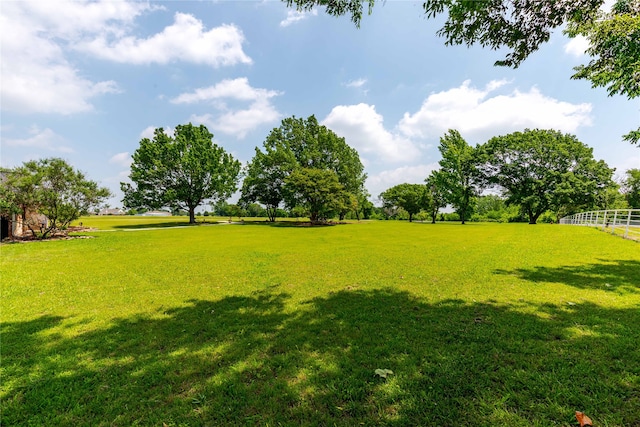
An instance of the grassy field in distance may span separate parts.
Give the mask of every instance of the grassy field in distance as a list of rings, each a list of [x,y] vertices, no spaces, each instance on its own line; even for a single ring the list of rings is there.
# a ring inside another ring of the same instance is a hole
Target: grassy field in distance
[[[189,216],[131,216],[127,215],[119,216],[99,216],[93,215],[83,217],[73,222],[72,226],[80,226],[104,231],[119,230],[137,230],[143,228],[160,228],[203,225],[212,224],[243,222],[260,223],[267,222],[267,218],[228,217],[212,216],[196,216],[196,224],[189,224]],[[277,225],[287,224],[293,222],[304,221],[308,221],[308,218],[277,218]]]
[[[243,225],[218,225],[150,230],[81,233],[92,238],[2,245],[0,264],[2,275],[1,321],[2,351],[0,395],[3,425],[192,425],[237,426],[315,425],[560,426],[575,425],[574,410],[585,411],[599,426],[640,426],[640,245],[590,228],[552,225],[500,224],[437,224],[378,221],[323,227],[276,226],[247,222]],[[111,216],[96,225],[83,218],[83,225],[115,230],[174,222],[163,217],[135,223]],[[385,378],[375,374],[376,369],[394,371]]]

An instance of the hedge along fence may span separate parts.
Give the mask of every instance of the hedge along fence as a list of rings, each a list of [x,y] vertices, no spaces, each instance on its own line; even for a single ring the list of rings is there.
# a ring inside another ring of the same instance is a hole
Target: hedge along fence
[[[560,224],[577,225],[590,226],[600,228],[604,231],[608,231],[614,234],[621,234],[626,238],[640,240],[640,209],[619,209],[615,210],[604,210],[583,212],[564,217],[559,220]]]

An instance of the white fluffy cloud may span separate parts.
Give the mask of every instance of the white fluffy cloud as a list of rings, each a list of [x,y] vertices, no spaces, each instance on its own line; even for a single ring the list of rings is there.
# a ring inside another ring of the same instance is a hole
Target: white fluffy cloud
[[[359,79],[353,80],[346,83],[345,84],[346,87],[360,88],[366,84],[367,83],[367,79],[365,78],[361,78]]]
[[[151,139],[154,137],[154,133],[157,126],[147,126],[140,134],[140,138],[146,138]],[[174,136],[174,130],[175,129],[168,126],[163,128],[165,134],[172,137]]]
[[[72,61],[73,53],[79,51],[111,61],[138,64],[158,63],[163,64],[175,61],[182,61],[209,65],[215,67],[240,63],[251,63],[251,59],[242,51],[244,37],[241,31],[233,25],[225,25],[208,30],[193,16],[179,13],[175,14],[175,22],[159,33],[143,39],[131,36],[135,21],[141,14],[163,8],[149,3],[104,0],[94,1],[53,1],[26,0],[17,2],[3,2],[0,14],[2,60],[1,67],[2,78],[1,93],[3,110],[21,113],[40,113],[71,114],[93,110],[92,99],[101,95],[121,92],[114,81],[92,81],[83,74]]]
[[[218,110],[217,114],[192,115],[190,121],[205,124],[213,130],[243,138],[252,130],[263,124],[276,121],[282,116],[271,102],[271,98],[282,94],[277,91],[251,87],[247,78],[226,79],[213,86],[197,89],[193,92],[181,94],[170,102],[178,104],[189,104],[201,102],[209,102]],[[231,108],[226,105],[225,100],[244,102],[251,102],[247,108]]]
[[[111,43],[106,35],[101,35],[93,40],[78,44],[77,49],[90,53],[98,57],[116,62],[138,64],[149,64],[154,63],[165,64],[175,61],[182,61],[213,66],[213,67],[226,66],[242,63],[251,64],[251,60],[244,52],[242,46],[244,39],[242,31],[234,25],[223,25],[209,30],[205,30],[203,23],[192,15],[176,12],[173,24],[167,27],[161,32],[147,38],[137,38],[133,36],[120,37]]]
[[[361,103],[356,105],[342,106],[335,106],[322,123],[344,138],[348,143],[362,154],[372,154],[383,160],[392,162],[409,161],[415,160],[420,157],[420,151],[410,139],[385,129],[382,115],[376,112],[375,106]]]
[[[85,9],[85,3],[74,3],[75,9],[71,7],[71,3],[55,2],[58,13],[46,13],[52,2],[10,2],[2,5],[0,16],[2,55],[2,80],[1,93],[3,110],[24,113],[47,113],[70,114],[91,110],[90,98],[103,94],[119,92],[114,81],[93,82],[81,76],[77,69],[65,58],[64,47],[72,34],[77,34],[78,30],[72,30],[72,26],[59,16],[65,17],[71,22],[77,21],[67,16],[73,12],[80,16]],[[93,4],[91,13],[101,15],[101,20],[86,18],[90,22],[103,23],[111,19],[116,19],[122,12],[120,6],[110,6],[105,2]],[[131,15],[135,15],[135,9],[128,9]],[[102,15],[94,11],[102,9]]]
[[[140,138],[145,138],[152,139],[154,135],[154,132],[156,128],[155,126],[147,126],[140,134]]]
[[[35,148],[54,152],[67,153],[73,152],[74,150],[65,144],[65,139],[49,128],[41,129],[36,126],[32,126],[28,131],[29,137],[22,139],[15,139],[5,138],[2,143],[7,145],[5,146],[16,147],[24,147]]]
[[[263,99],[268,99],[281,94],[280,92],[276,91],[259,88],[254,88],[249,85],[248,79],[245,76],[244,78],[226,79],[213,86],[197,89],[191,93],[184,93],[173,99],[171,103],[184,104],[217,100],[223,98],[230,98],[245,101],[253,101]]]
[[[192,115],[190,121],[204,124],[211,129],[235,136],[240,139],[244,138],[248,133],[263,124],[270,123],[278,120],[282,116],[272,104],[265,100],[253,102],[248,108],[225,112],[220,115],[205,114],[203,115]]]
[[[565,53],[573,56],[578,57],[585,55],[585,53],[589,46],[589,41],[583,36],[579,35],[571,39],[564,45],[564,49]]]
[[[129,152],[122,152],[114,155],[109,159],[109,163],[128,168],[131,164],[132,160],[131,156]]]
[[[85,0],[73,1],[60,0],[44,2],[40,0],[21,0],[18,8],[22,10],[20,17],[38,24],[36,31],[46,32],[55,36],[67,40],[76,40],[84,34],[107,33],[115,35],[122,35],[124,31],[131,26],[137,17],[148,11],[162,9],[162,6],[154,6],[144,2],[118,1],[107,0],[89,1]],[[17,10],[9,11],[12,16]]]
[[[468,79],[459,87],[429,95],[415,114],[406,113],[398,126],[405,136],[415,138],[426,138],[441,135],[449,129],[457,129],[465,136],[469,135],[486,137],[521,130],[525,128],[551,128],[573,133],[580,127],[591,125],[590,111],[592,107],[589,103],[575,104],[561,101],[544,95],[535,87],[524,93],[516,89],[506,94],[492,94],[498,89],[506,85],[507,81],[492,81],[482,89],[472,87]]]
[[[280,27],[286,27],[292,24],[306,19],[310,16],[317,16],[317,11],[318,10],[314,9],[310,11],[304,11],[288,10],[286,18],[280,22]]]
[[[378,195],[387,189],[393,186],[404,183],[424,183],[424,181],[432,171],[439,168],[438,163],[431,163],[412,166],[405,166],[390,170],[386,170],[368,177],[366,185],[374,199],[377,199]]]

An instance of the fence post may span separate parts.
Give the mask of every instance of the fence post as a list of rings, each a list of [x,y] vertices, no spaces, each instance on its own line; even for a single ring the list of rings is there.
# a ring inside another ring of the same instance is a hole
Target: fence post
[[[617,214],[618,210],[615,210],[614,213],[613,223],[611,233],[614,234],[615,232],[617,218]]]
[[[607,224],[607,210],[605,210],[604,213],[602,229],[603,232],[606,228]]]
[[[632,210],[630,208],[628,214],[627,219],[624,236],[626,238],[628,237],[629,227],[630,226],[631,214]]]

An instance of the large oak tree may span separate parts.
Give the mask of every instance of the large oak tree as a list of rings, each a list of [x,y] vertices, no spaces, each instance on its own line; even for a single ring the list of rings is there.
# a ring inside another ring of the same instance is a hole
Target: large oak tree
[[[428,207],[428,196],[426,184],[415,184],[403,183],[390,188],[380,194],[379,198],[381,199],[385,208],[403,208],[409,215],[409,222],[412,222],[413,216],[422,210]]]
[[[428,198],[428,204],[427,208],[433,224],[435,224],[438,213],[440,209],[446,207],[446,190],[444,187],[444,182],[441,182],[438,178],[437,171],[433,171],[425,180]]]
[[[481,167],[489,183],[497,186],[504,191],[507,204],[519,204],[528,217],[530,224],[535,224],[541,214],[548,210],[552,209],[560,216],[594,206],[597,202],[598,196],[614,185],[612,178],[613,170],[608,167],[604,161],[596,161],[593,156],[593,150],[572,135],[553,130],[526,130],[492,138],[481,148],[483,160]]]
[[[129,177],[132,183],[121,183],[121,188],[124,193],[123,203],[128,208],[144,208],[155,209],[167,207],[189,211],[190,223],[195,223],[195,209],[205,201],[216,201],[228,199],[236,189],[241,165],[221,147],[213,143],[213,136],[204,125],[195,126],[190,123],[186,125],[177,125],[173,136],[168,135],[161,127],[155,130],[153,139],[143,138],[140,142],[140,146],[132,156],[133,160]]]
[[[439,162],[440,170],[435,171],[432,178],[444,195],[444,200],[455,208],[460,217],[462,224],[465,224],[466,220],[470,215],[475,197],[479,194],[483,181],[482,176],[477,168],[478,161],[476,148],[472,147],[465,141],[457,130],[449,130],[440,140],[439,150],[443,158]]]
[[[270,132],[263,145],[263,151],[256,147],[256,155],[246,167],[241,199],[245,203],[260,202],[273,213],[282,203],[290,208],[303,207],[308,210],[312,221],[325,220],[335,215],[342,217],[350,210],[357,209],[357,200],[365,193],[364,184],[366,177],[362,163],[356,150],[349,146],[344,139],[325,126],[319,124],[314,115],[305,119],[292,117],[282,120],[281,125]],[[309,185],[312,178],[332,188],[335,197],[327,198],[317,197],[323,190],[317,186]],[[270,219],[274,221],[275,215],[270,215]],[[334,186],[334,178],[339,185]],[[326,203],[317,203],[323,199]],[[328,171],[320,173],[315,171]]]

